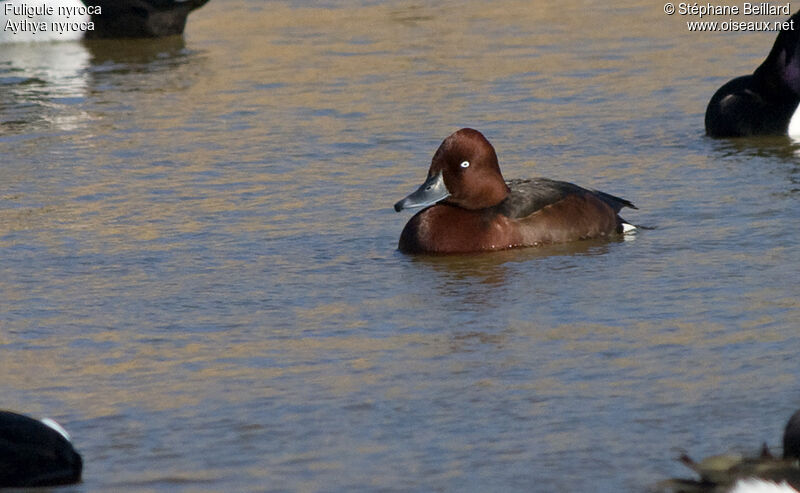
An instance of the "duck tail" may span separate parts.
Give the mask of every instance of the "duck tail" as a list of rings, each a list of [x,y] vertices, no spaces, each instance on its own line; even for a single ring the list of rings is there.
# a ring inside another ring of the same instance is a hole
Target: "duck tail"
[[[618,213],[622,208],[627,207],[633,209],[638,209],[633,203],[625,199],[603,192],[598,190],[594,190],[598,197],[606,203],[611,207]]]

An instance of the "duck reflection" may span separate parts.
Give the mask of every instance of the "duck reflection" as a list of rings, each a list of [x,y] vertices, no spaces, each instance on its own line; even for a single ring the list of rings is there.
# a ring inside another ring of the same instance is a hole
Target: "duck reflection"
[[[630,239],[623,238],[595,239],[576,241],[571,243],[550,245],[526,249],[506,250],[495,252],[458,255],[420,255],[409,259],[413,263],[420,263],[437,271],[452,279],[464,279],[473,280],[477,277],[484,278],[483,282],[489,284],[503,284],[506,270],[510,264],[525,262],[556,257],[589,256],[603,255],[609,252],[612,245],[636,238],[632,235]]]
[[[8,44],[0,52],[0,133],[15,133],[31,129],[52,127],[63,130],[71,130],[88,116],[81,108],[80,104],[86,96],[89,78],[87,70],[91,57],[87,49],[79,43],[64,43]]]
[[[11,134],[50,129],[69,131],[80,128],[81,123],[94,117],[87,99],[89,93],[114,88],[125,82],[124,74],[135,74],[169,72],[192,60],[194,54],[186,49],[183,37],[176,37],[136,40],[104,40],[63,43],[15,43],[6,45],[0,52],[0,134]],[[157,77],[138,81],[131,89],[140,90],[151,86],[163,88],[176,86],[174,81]]]
[[[765,157],[777,159],[782,167],[786,165],[787,178],[792,185],[788,193],[793,194],[798,192],[798,185],[800,185],[800,167],[797,163],[797,159],[800,155],[800,138],[787,136],[765,136],[763,137],[750,137],[713,141],[712,150],[717,156],[724,158],[732,157],[738,159],[742,157],[764,158]]]
[[[452,309],[456,312],[468,315],[503,306],[509,298],[517,296],[514,291],[520,281],[520,273],[530,269],[531,262],[544,262],[548,265],[538,267],[565,272],[573,270],[579,272],[584,264],[578,257],[591,256],[605,256],[615,244],[625,242],[621,237],[617,239],[597,239],[525,249],[514,249],[488,253],[457,255],[421,255],[409,258],[410,265],[419,267],[419,271],[411,269],[408,273],[418,284],[420,271],[432,283],[431,290],[441,294],[442,303],[453,303]],[[544,285],[533,288],[536,293],[546,292],[553,287]]]

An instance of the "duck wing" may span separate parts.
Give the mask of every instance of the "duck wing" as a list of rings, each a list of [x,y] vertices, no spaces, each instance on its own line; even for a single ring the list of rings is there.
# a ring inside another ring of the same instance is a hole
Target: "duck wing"
[[[599,191],[591,189],[586,189],[571,183],[543,178],[534,178],[532,179],[514,179],[506,182],[511,191],[508,197],[498,205],[500,213],[511,218],[520,218],[525,217],[543,208],[556,203],[571,195],[579,195],[590,194],[601,200],[618,213],[624,207],[637,209],[630,201]]]

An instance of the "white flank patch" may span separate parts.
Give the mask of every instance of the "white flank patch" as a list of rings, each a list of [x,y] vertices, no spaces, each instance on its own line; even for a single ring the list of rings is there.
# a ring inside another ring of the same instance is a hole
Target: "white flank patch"
[[[800,138],[800,104],[793,114],[790,120],[788,130],[788,135],[796,138]]]
[[[633,233],[633,232],[637,231],[637,230],[636,226],[628,223],[623,222],[622,225],[623,230],[623,234]]]
[[[755,478],[739,479],[729,493],[798,493],[798,491],[792,487],[785,481],[779,483]]]
[[[55,421],[49,418],[43,418],[41,421],[42,423],[56,431],[63,436],[66,440],[71,442],[71,438],[68,432],[60,425]]]

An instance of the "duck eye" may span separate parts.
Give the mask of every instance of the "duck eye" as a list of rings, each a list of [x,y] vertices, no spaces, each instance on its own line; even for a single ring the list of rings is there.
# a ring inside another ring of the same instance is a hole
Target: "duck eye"
[[[464,161],[460,164],[461,168],[468,168],[470,166],[470,162],[468,161]]]

